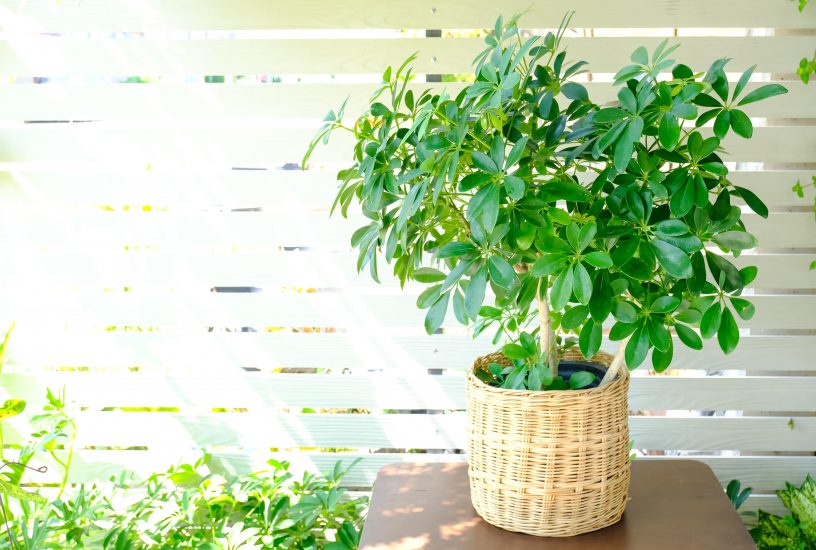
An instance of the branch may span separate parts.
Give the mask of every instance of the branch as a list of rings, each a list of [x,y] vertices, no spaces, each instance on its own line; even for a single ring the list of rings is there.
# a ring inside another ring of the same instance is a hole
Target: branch
[[[625,353],[625,348],[632,335],[628,336],[620,342],[618,349],[614,358],[599,386],[602,387],[611,382],[615,379],[621,367],[624,363]]]

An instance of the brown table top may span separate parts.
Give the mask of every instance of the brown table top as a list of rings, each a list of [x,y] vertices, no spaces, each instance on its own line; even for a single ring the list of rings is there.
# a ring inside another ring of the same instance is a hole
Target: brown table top
[[[654,461],[639,459],[633,462],[629,500],[625,514],[619,523],[598,531],[568,538],[544,538],[509,532],[486,524],[471,507],[466,463],[445,464],[411,463],[388,465],[381,470],[376,481],[367,520],[363,532],[360,550],[526,550],[530,549],[655,550],[756,550],[755,545],[710,468],[703,463],[691,460]]]

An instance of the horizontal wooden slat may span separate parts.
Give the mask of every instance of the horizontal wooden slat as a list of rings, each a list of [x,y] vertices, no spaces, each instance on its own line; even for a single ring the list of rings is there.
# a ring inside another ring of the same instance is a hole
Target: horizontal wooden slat
[[[783,517],[790,514],[790,511],[785,507],[777,496],[772,494],[764,495],[751,495],[740,508],[739,512],[743,516],[743,520],[750,526],[756,525],[756,512],[759,510],[778,515]]]
[[[427,336],[419,328],[412,334],[377,332],[376,336],[369,330],[352,333],[203,333],[146,333],[54,331],[18,322],[9,351],[9,368],[36,370],[40,366],[82,366],[93,369],[138,367],[150,371],[192,372],[211,375],[226,372],[239,372],[242,367],[268,372],[278,368],[352,369],[356,372],[382,369],[407,373],[429,369],[463,369],[471,365],[475,357],[489,353],[496,348],[485,337],[474,341],[467,335],[451,334]],[[811,352],[816,342],[815,336],[745,336],[731,356],[722,354],[713,342],[706,344],[706,352],[701,353],[676,343],[673,369],[722,370],[745,370],[751,372],[799,371],[816,372],[816,365]],[[606,345],[612,352],[616,343]]]
[[[218,39],[214,40],[152,39],[80,39],[33,35],[11,41],[0,42],[0,64],[7,75],[22,76],[109,75],[113,76],[216,75],[381,73],[387,65],[398,64],[415,52],[420,52],[413,65],[416,73],[441,74],[470,72],[473,57],[484,48],[484,40],[476,38],[314,39]],[[737,73],[756,63],[758,72],[793,73],[788,57],[797,58],[812,47],[812,38],[805,36],[789,36],[755,37],[689,37],[676,40],[684,45],[674,57],[698,70],[705,70],[716,58],[727,57],[734,59],[728,67]],[[572,59],[584,59],[591,62],[590,69],[595,72],[615,72],[628,63],[631,52],[641,45],[653,50],[662,38],[594,37],[590,38],[568,38],[564,40]]]
[[[277,287],[322,288],[399,287],[399,280],[385,269],[380,274],[381,282],[377,283],[366,273],[358,274],[356,268],[357,255],[352,252],[212,253],[176,253],[128,251],[114,252],[61,252],[47,253],[13,249],[6,251],[7,256],[13,258],[18,270],[0,272],[0,282],[13,283],[24,272],[27,285],[66,286],[82,285],[86,288],[94,289],[127,287],[141,289],[165,286],[173,287],[183,281],[187,288],[208,289],[214,287],[261,287],[271,290]],[[751,265],[759,267],[759,273],[751,289],[810,289],[816,282],[816,274],[808,268],[814,257],[810,254],[764,254],[741,256],[733,261],[740,267]]]
[[[33,324],[39,318],[57,326],[98,327],[117,325],[134,325],[201,328],[210,327],[343,327],[354,328],[369,327],[371,331],[397,327],[422,327],[425,312],[415,308],[416,294],[372,294],[321,292],[313,293],[215,293],[209,292],[187,293],[181,291],[160,293],[127,292],[67,294],[60,290],[18,289],[13,296],[0,297],[0,310],[10,317]],[[738,323],[742,328],[763,329],[816,329],[816,295],[751,296],[757,311],[751,320]],[[449,314],[443,327],[459,327],[457,321]]]
[[[294,3],[280,2],[271,5],[261,0],[210,0],[206,2],[155,0],[138,5],[122,0],[84,0],[80,3],[31,0],[22,3],[15,0],[4,0],[3,4],[19,16],[20,21],[13,21],[27,30],[58,31],[100,30],[143,31],[170,29],[190,30],[219,29],[238,30],[308,28],[332,29],[337,28],[490,28],[497,15],[527,12],[522,21],[525,26],[553,27],[558,25],[563,14],[578,7],[572,24],[579,27],[697,27],[715,22],[718,27],[801,27],[814,25],[812,14],[770,5],[764,0],[747,0],[736,11],[727,0],[692,0],[684,2],[681,10],[670,0],[629,0],[617,10],[616,4],[598,0],[586,0],[577,5],[567,0],[554,0],[546,8],[527,11],[531,5],[523,0],[509,0],[498,5],[487,0],[464,0],[452,5],[431,0],[417,0],[408,5],[397,0],[356,0],[345,3],[342,11],[330,0],[311,0]]]
[[[0,130],[0,162],[29,163],[69,162],[78,163],[103,162],[145,167],[151,165],[204,170],[209,165],[241,167],[263,167],[300,161],[316,131],[318,124],[307,128],[278,127],[237,129],[214,129],[203,127],[158,126],[139,124],[133,128],[114,124],[90,122],[71,124],[35,124],[22,127]],[[751,140],[732,136],[724,142],[723,160],[730,162],[764,162],[781,163],[810,161],[812,152],[816,147],[816,126],[793,126],[789,127],[757,127]],[[352,134],[336,132],[328,145],[317,149],[313,163],[338,162],[351,164],[354,143]]]
[[[330,472],[338,461],[349,466],[355,459],[362,459],[343,479],[343,485],[350,487],[371,487],[380,468],[389,464],[409,462],[432,463],[460,462],[466,459],[464,454],[410,453],[319,453],[310,452],[257,454],[213,452],[209,463],[210,471],[228,474],[245,474],[269,469],[267,459],[289,460],[292,471]],[[761,457],[692,456],[688,457],[659,457],[637,458],[638,461],[692,459],[709,465],[724,487],[732,479],[739,479],[744,487],[752,487],[756,494],[767,493],[782,488],[785,482],[800,484],[807,474],[816,470],[816,457],[789,456]],[[143,480],[153,472],[164,471],[172,464],[193,463],[200,455],[194,452],[172,457],[159,452],[143,451],[94,451],[80,450],[74,454],[70,478],[73,483],[87,482],[119,475],[124,469],[134,472],[136,479]],[[43,475],[27,474],[23,481],[32,482],[56,479],[60,468],[49,468],[49,473]],[[64,458],[64,453],[58,452],[60,459]]]
[[[184,409],[208,410],[213,408],[248,409],[253,412],[288,407],[390,409],[465,409],[464,378],[461,372],[446,375],[368,374],[345,375],[297,374],[235,374],[170,376],[135,373],[123,374],[85,373],[38,375],[4,374],[1,392],[8,398],[22,398],[32,405],[43,401],[46,388],[66,387],[67,395],[79,406],[97,410],[106,407],[176,407]],[[719,410],[816,411],[816,377],[710,377],[638,376],[632,379],[629,407],[633,410]]]
[[[300,208],[296,200],[288,200],[284,195],[280,204],[291,207],[287,210],[274,210],[259,212],[102,212],[86,208],[76,211],[62,209],[6,208],[0,212],[0,228],[20,243],[36,250],[44,246],[56,251],[63,247],[74,249],[82,247],[95,248],[111,246],[123,252],[125,246],[152,246],[164,251],[183,249],[189,251],[231,250],[237,246],[245,250],[255,247],[273,251],[278,246],[317,248],[324,250],[349,250],[350,237],[355,229],[371,222],[356,211],[348,220],[338,215],[329,218],[329,209],[311,210]],[[813,229],[813,215],[806,212],[774,213],[766,220],[749,213],[743,216],[747,229],[758,238],[761,249],[816,247],[816,233]],[[384,263],[381,271],[391,272]]]
[[[11,120],[111,120],[141,117],[216,117],[254,118],[269,117],[294,118],[322,118],[328,109],[336,107],[346,97],[350,97],[346,112],[350,115],[361,113],[367,108],[370,95],[376,88],[377,84],[253,84],[229,85],[197,84],[184,85],[150,84],[64,85],[60,84],[26,85],[0,86],[0,118]],[[784,99],[765,101],[746,108],[752,117],[809,118],[816,117],[812,93],[805,85],[792,81],[783,83],[790,90]],[[592,99],[601,104],[615,100],[617,88],[608,83],[589,82],[585,84]],[[410,86],[416,93],[429,89],[438,93],[445,89],[453,96],[465,85],[460,83],[417,83]],[[749,93],[764,83],[749,83],[744,93]]]
[[[393,414],[323,414],[277,415],[242,413],[225,413],[205,415],[186,415],[175,413],[78,413],[78,446],[146,446],[169,453],[197,448],[236,447],[257,449],[302,447],[460,449],[465,447],[465,413],[429,415]],[[687,418],[634,416],[629,421],[635,449],[787,451],[816,451],[816,417],[699,417]],[[4,440],[11,444],[20,443],[32,429],[21,416],[8,420],[8,430],[4,430]]]
[[[111,205],[119,208],[128,204],[137,209],[144,205],[192,211],[215,207],[234,208],[248,208],[259,207],[283,210],[293,207],[308,209],[325,209],[333,203],[338,185],[335,170],[217,170],[163,173],[144,167],[140,170],[67,172],[0,172],[0,198],[6,205],[10,203],[65,206]],[[737,185],[744,186],[757,193],[770,208],[808,205],[809,201],[797,197],[790,189],[798,179],[804,183],[811,181],[812,171],[731,171],[730,179]]]

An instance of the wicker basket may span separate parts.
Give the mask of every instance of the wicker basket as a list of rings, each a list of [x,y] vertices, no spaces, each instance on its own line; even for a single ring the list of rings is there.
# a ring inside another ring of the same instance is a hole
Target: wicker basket
[[[619,521],[625,509],[630,475],[627,391],[629,383],[629,372],[624,367],[616,379],[602,388],[564,391],[536,391],[500,389],[486,385],[470,371],[467,382],[468,457],[471,498],[475,509],[487,522],[507,530],[542,536],[571,536],[603,528]],[[492,362],[508,365],[510,361],[497,353],[477,359],[473,369],[483,369]],[[602,352],[591,360],[608,366],[613,358]],[[584,359],[574,353],[564,359]]]

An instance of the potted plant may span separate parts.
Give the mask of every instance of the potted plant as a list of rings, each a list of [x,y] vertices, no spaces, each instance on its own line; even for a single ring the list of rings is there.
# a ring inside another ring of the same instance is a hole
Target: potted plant
[[[673,331],[682,344],[697,350],[714,334],[725,353],[733,351],[740,337],[735,316],[749,320],[755,309],[740,293],[756,277],[756,267],[739,269],[711,247],[734,256],[756,245],[756,239],[744,229],[737,197],[763,217],[768,210],[752,192],[731,182],[721,154],[720,142],[729,132],[750,139],[753,126],[741,106],[787,91],[770,84],[742,95],[753,69],[748,69],[732,89],[723,70],[727,60],[716,60],[706,73],[698,73],[670,58],[676,47],[661,43],[651,55],[641,46],[615,77],[619,98],[612,106],[595,105],[584,86],[570,79],[582,72],[585,61],[569,62],[560,44],[569,18],[554,33],[522,39],[515,17],[505,23],[499,18],[474,66],[475,80],[455,96],[409,90],[411,57],[395,71],[388,67],[367,111],[349,127],[343,123],[343,109],[332,112],[304,158],[335,129],[354,133],[353,165],[339,172],[340,187],[334,206],[345,215],[354,202],[371,222],[356,230],[350,240],[359,253],[357,267],[378,279],[378,255],[384,256],[401,282],[416,281],[430,285],[417,297],[429,335],[440,329],[449,310],[477,335],[489,329],[505,344],[494,354],[477,359],[467,378],[468,460],[473,504],[483,519],[505,529],[546,536],[567,536],[601,528],[618,521],[625,507],[629,478],[628,371],[642,364],[650,350],[655,371],[664,371],[673,360]],[[607,326],[609,340],[619,342],[614,358],[600,351]],[[699,128],[713,120],[713,131]]]

